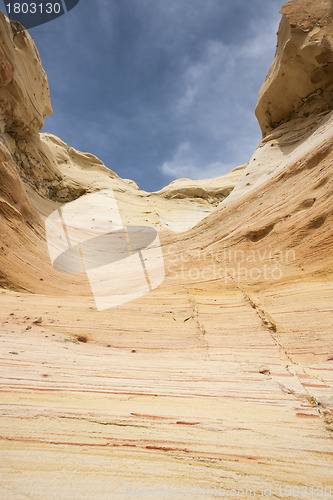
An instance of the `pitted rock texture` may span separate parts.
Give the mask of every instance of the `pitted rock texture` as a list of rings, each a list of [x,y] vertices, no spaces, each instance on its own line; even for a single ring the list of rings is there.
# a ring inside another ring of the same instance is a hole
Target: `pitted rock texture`
[[[333,27],[332,20],[333,8],[331,0],[319,0],[315,2],[308,0],[295,0],[283,6],[281,13],[283,14],[278,33],[278,41],[276,55],[273,63],[261,89],[256,110],[256,114],[264,136],[282,123],[297,117],[305,118],[311,115],[331,110],[333,106]]]
[[[13,140],[29,139],[44,126],[44,117],[52,113],[47,77],[41,66],[39,54],[29,34],[25,31],[17,31],[15,27],[16,23],[8,21],[2,13],[0,13],[0,35],[2,43],[0,54],[1,79],[0,92],[0,111],[3,122],[2,127],[2,134],[8,134]]]

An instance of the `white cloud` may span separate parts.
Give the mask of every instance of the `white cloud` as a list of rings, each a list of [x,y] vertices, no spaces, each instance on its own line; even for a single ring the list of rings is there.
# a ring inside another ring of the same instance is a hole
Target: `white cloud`
[[[219,94],[218,82],[221,78],[221,76],[226,77],[226,72],[230,72],[230,65],[232,65],[232,60],[226,46],[220,41],[209,40],[206,44],[203,54],[199,60],[192,63],[184,70],[181,83],[180,96],[176,101],[175,106],[176,113],[182,114],[189,112],[205,98],[209,95],[214,95]]]
[[[247,41],[239,49],[239,57],[248,57],[254,60],[254,64],[259,58],[263,58],[272,62],[272,49],[276,44],[277,38],[276,33],[278,24],[280,17],[277,12],[277,16],[272,19],[260,18],[262,19],[257,19],[255,23],[252,20],[249,26],[249,35]]]
[[[172,159],[164,163],[161,168],[164,175],[171,177],[178,177],[194,179],[205,179],[217,177],[223,174],[224,171],[228,171],[232,169],[232,165],[224,164],[218,161],[205,164],[197,156],[190,143],[188,142],[184,142],[179,144]]]

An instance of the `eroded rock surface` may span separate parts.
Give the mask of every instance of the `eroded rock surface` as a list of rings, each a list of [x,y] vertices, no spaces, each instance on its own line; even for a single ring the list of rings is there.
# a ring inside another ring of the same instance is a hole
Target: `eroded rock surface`
[[[332,365],[333,241],[332,189],[333,121],[328,75],[331,70],[331,2],[292,1],[284,6],[277,56],[259,97],[257,112],[265,137],[247,165],[213,181],[176,180],[158,193],[143,193],[133,182],[121,179],[90,154],[77,152],[55,136],[37,134],[43,115],[50,110],[40,104],[39,125],[31,126],[27,96],[22,89],[22,120],[24,146],[6,127],[12,111],[4,113],[0,150],[1,305],[0,360],[1,391],[0,496],[7,499],[138,498],[176,489],[199,499],[206,496],[235,496],[235,492],[249,490],[254,497],[287,498],[301,490],[316,499],[332,489],[333,375]],[[111,187],[114,192],[124,224],[145,224],[158,229],[163,252],[166,278],[162,285],[145,296],[113,309],[97,312],[86,277],[56,272],[49,261],[42,222],[50,213],[75,197]],[[1,36],[7,40],[0,70],[0,98],[9,100],[16,79],[10,45],[17,42],[8,22],[1,18]],[[29,147],[29,161],[39,153],[40,162],[32,174],[27,160],[16,157]],[[35,49],[27,38],[24,64],[34,60]],[[39,66],[39,93],[47,85]],[[319,85],[322,91],[303,102]],[[281,105],[279,93],[283,91],[287,99]]]
[[[310,0],[294,0],[282,6],[282,19],[278,33],[278,43],[275,58],[260,92],[256,113],[260,125],[264,136],[282,123],[297,117],[303,118],[332,109],[333,101],[333,47],[332,2],[328,0],[320,0],[315,2]]]

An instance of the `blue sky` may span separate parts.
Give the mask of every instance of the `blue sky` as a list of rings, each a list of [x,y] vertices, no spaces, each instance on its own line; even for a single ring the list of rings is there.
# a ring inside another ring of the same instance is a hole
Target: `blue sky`
[[[254,113],[259,90],[274,56],[282,0],[80,0],[79,4],[67,14],[44,25],[30,30],[41,56],[44,67],[48,75],[54,114],[46,119],[44,130],[55,134],[77,149],[95,154],[109,167],[122,177],[134,179],[141,188],[150,191],[157,190],[178,177],[203,178],[220,176],[248,160],[262,137]]]

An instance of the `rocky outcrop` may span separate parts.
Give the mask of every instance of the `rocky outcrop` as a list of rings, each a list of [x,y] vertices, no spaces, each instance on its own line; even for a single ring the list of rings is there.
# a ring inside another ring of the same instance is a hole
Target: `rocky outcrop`
[[[68,199],[74,199],[85,192],[81,187],[77,191],[71,186],[66,187],[61,178],[61,173],[54,162],[48,149],[41,141],[39,133],[44,124],[44,118],[52,112],[47,76],[43,70],[38,52],[34,43],[27,31],[21,29],[18,23],[10,21],[0,12],[0,36],[2,44],[0,52],[0,65],[1,69],[0,82],[0,139],[11,154],[13,159],[17,166],[21,179],[38,191],[41,196],[48,197],[55,200],[59,198],[54,188],[54,181],[59,179],[59,190],[68,188]]]
[[[285,122],[295,118],[303,118],[326,111],[331,110],[333,106],[333,45],[332,4],[331,0],[321,0],[314,2],[310,0],[294,0],[284,5],[281,11],[283,15],[278,34],[278,43],[275,58],[260,92],[256,113],[264,137],[273,129]]]
[[[328,250],[331,239],[331,212],[328,203],[329,192],[332,187],[330,183],[330,158],[333,145],[333,39],[332,33],[333,11],[332,2],[324,0],[317,2],[295,0],[283,6],[275,58],[260,92],[256,112],[264,137],[261,143],[253,155],[231,194],[220,206],[225,215],[237,205],[244,216],[250,205],[254,203],[252,213],[246,216],[250,226],[259,216],[262,220],[250,234],[265,234],[265,227],[271,228],[269,238],[264,238],[262,244],[298,246],[301,257],[307,261],[306,250],[313,254],[305,243],[311,235],[312,247],[316,244],[324,257],[328,258]],[[265,191],[268,186],[273,186],[277,193],[282,186],[284,194],[282,199],[277,196],[274,200],[274,213],[272,218],[263,217]],[[315,236],[308,228],[318,218],[328,225],[319,226]],[[293,243],[287,238],[283,241],[279,239],[282,230],[287,235],[298,231],[299,237],[294,236]],[[298,224],[291,229],[288,225],[293,221],[294,217],[298,217]],[[286,204],[282,213],[279,208],[286,199],[290,205]],[[246,235],[248,229],[243,226],[242,229]],[[274,233],[277,229],[276,239],[274,244]],[[296,182],[300,186],[295,190]],[[260,209],[258,213],[258,200]]]
[[[3,139],[7,140],[10,147],[14,149],[14,142],[29,139],[35,135],[44,125],[44,117],[52,113],[47,77],[41,66],[39,54],[29,34],[25,31],[17,30],[15,22],[9,22],[1,12],[0,14],[0,35],[2,44],[0,52],[0,109],[2,122],[1,131]]]
[[[240,178],[242,173],[247,165],[243,165],[234,169],[229,173],[217,178],[205,180],[177,179],[160,191],[155,194],[167,199],[176,199],[195,198],[205,200],[212,204],[218,205],[222,201],[229,196],[234,189]]]

